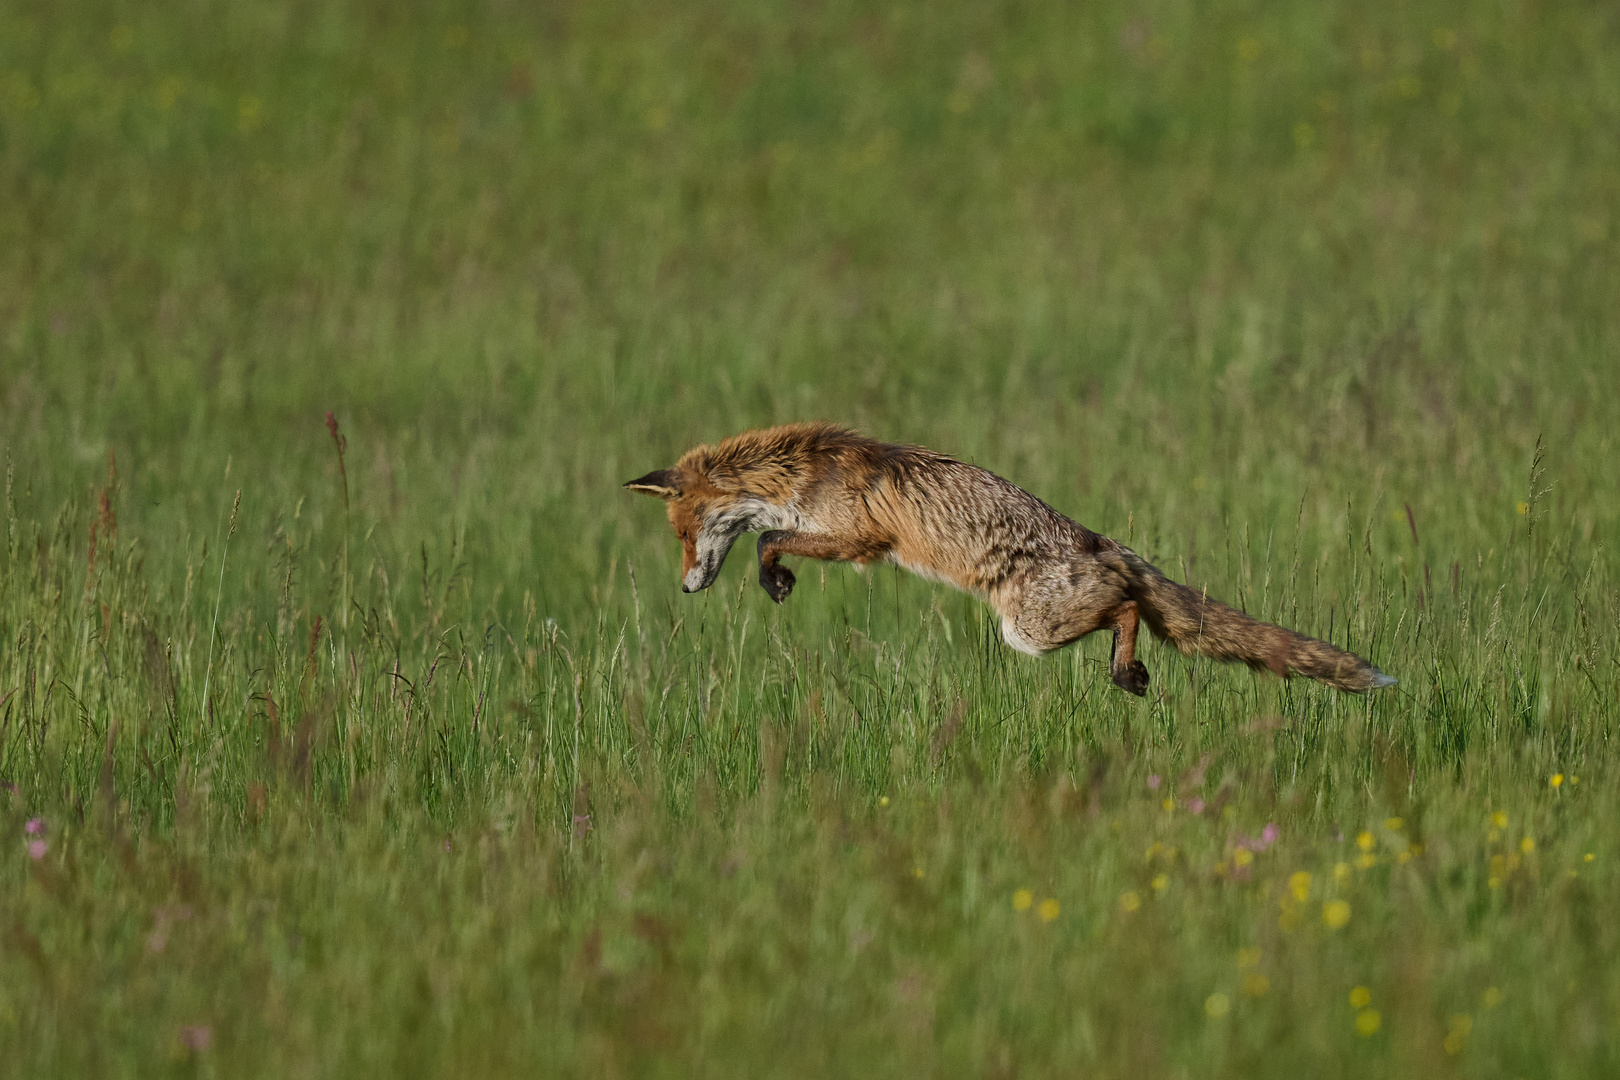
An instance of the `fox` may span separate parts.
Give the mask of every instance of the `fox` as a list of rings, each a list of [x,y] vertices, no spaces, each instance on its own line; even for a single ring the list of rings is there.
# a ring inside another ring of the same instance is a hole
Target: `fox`
[[[1353,694],[1393,686],[1398,682],[1361,657],[1325,642],[1257,619],[1173,580],[1129,548],[1074,521],[991,471],[918,446],[883,443],[830,422],[802,422],[749,431],[687,451],[674,465],[626,482],[625,488],[662,499],[682,550],[682,591],[693,594],[712,586],[733,544],[744,533],[757,532],[758,581],[777,605],[791,595],[797,578],[780,560],[793,557],[867,565],[886,562],[980,598],[997,613],[1007,646],[1040,657],[1104,628],[1112,632],[1110,675],[1116,687],[1145,697],[1151,676],[1136,652],[1140,625],[1184,654],[1238,663],[1285,678],[1298,674]]]

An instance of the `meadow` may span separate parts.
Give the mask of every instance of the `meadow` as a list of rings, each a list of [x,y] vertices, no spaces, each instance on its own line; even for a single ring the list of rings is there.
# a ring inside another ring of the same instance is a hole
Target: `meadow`
[[[437,3],[0,3],[0,440],[7,458],[0,612],[0,1073],[8,1076],[920,1076],[1584,1078],[1620,1074],[1620,796],[1616,795],[1620,489],[1620,13],[1605,3],[1433,0],[1394,4],[1134,3]],[[746,541],[707,593],[679,592],[679,549],[657,504],[618,485],[744,427],[820,417],[981,463],[1213,596],[1368,656],[1401,685],[1363,698],[1143,647],[1154,683],[1141,701],[1108,683],[1106,634],[1039,661],[1010,651],[978,602],[892,569],[794,563],[800,587],[780,608],[758,588]]]

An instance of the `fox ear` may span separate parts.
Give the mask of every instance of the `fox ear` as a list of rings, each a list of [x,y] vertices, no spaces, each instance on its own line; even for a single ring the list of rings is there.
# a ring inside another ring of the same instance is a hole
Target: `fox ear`
[[[678,498],[681,494],[676,471],[667,469],[652,472],[624,484],[624,488],[666,499]]]

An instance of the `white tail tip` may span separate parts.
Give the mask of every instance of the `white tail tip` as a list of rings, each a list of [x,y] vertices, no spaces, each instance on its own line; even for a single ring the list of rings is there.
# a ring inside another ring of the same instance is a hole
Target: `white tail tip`
[[[1398,681],[1396,678],[1380,671],[1376,671],[1369,689],[1381,689],[1391,687],[1397,685]]]

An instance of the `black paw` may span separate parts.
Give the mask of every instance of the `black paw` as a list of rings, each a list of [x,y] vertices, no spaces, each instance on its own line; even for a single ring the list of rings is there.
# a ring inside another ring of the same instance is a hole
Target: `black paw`
[[[1150,681],[1150,676],[1144,664],[1138,660],[1125,667],[1115,669],[1112,675],[1113,680],[1117,686],[1137,696],[1144,696]]]
[[[760,566],[759,582],[774,602],[781,603],[790,595],[796,580],[795,575],[784,566],[778,564],[771,566]]]

